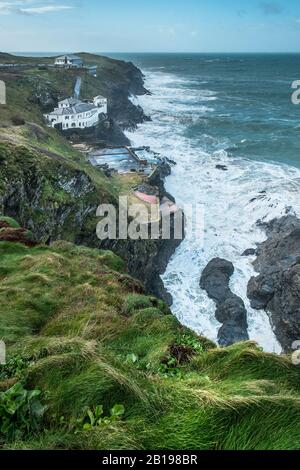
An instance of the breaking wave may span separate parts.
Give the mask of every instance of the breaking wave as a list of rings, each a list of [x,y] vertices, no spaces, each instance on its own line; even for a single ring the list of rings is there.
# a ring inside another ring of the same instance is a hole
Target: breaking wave
[[[208,124],[205,133],[196,126],[206,120],[219,118],[215,106],[219,98],[218,93],[206,88],[208,83],[186,80],[161,70],[149,71],[145,70],[146,86],[153,94],[137,98],[139,103],[152,118],[152,122],[141,124],[136,131],[127,133],[134,145],[149,145],[154,150],[176,161],[176,165],[166,183],[167,190],[174,195],[181,206],[191,202],[204,205],[205,217],[204,245],[196,238],[184,240],[171,260],[162,280],[174,299],[173,312],[183,324],[215,341],[220,326],[215,317],[215,304],[199,286],[200,275],[207,264],[213,257],[221,257],[232,261],[235,267],[235,273],[231,280],[231,289],[244,300],[248,313],[249,335],[251,340],[255,340],[267,351],[280,353],[281,348],[275,337],[268,317],[265,312],[251,309],[247,296],[247,284],[251,276],[255,274],[252,264],[254,258],[241,256],[243,252],[265,239],[265,234],[257,227],[256,222],[260,219],[266,221],[290,212],[300,215],[300,170],[291,166],[248,159],[236,155],[232,156],[227,149],[235,146],[228,136],[217,138],[210,134]],[[219,164],[226,165],[228,171],[222,171],[215,167]],[[239,142],[243,144],[248,139],[243,139]]]

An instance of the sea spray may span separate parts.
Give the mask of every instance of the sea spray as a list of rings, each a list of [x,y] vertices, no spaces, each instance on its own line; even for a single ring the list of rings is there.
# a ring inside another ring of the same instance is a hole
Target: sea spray
[[[278,165],[231,155],[227,150],[229,145],[234,145],[226,135],[218,139],[210,135],[208,126],[205,134],[195,131],[192,136],[190,129],[194,124],[204,121],[217,113],[214,107],[220,97],[204,83],[195,86],[195,81],[190,81],[164,71],[145,71],[146,86],[154,95],[139,97],[138,102],[152,118],[152,122],[141,125],[136,132],[127,134],[135,145],[149,145],[154,150],[176,161],[177,165],[166,182],[167,190],[175,196],[178,204],[183,205],[192,201],[196,204],[203,204],[205,208],[204,246],[195,238],[186,239],[177,250],[163,277],[164,284],[173,297],[173,312],[182,323],[213,340],[217,340],[217,333],[220,325],[215,318],[215,305],[199,287],[199,281],[202,271],[210,260],[215,257],[221,257],[232,261],[235,267],[235,273],[231,281],[231,289],[244,300],[248,312],[249,334],[250,338],[257,341],[266,351],[280,352],[281,348],[275,337],[266,312],[251,309],[247,294],[247,284],[251,276],[255,274],[252,264],[254,257],[243,257],[243,252],[265,239],[265,235],[256,224],[258,220],[267,221],[291,211],[300,214],[299,194],[300,182],[300,170],[287,165]],[[221,171],[219,165],[226,166],[227,171]]]

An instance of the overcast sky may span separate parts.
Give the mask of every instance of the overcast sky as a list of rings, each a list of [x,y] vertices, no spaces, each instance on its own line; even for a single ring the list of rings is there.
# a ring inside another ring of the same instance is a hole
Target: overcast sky
[[[281,1],[239,0],[50,0],[0,0],[0,51],[18,51],[69,52],[73,51],[108,52],[287,52],[300,52],[300,0]]]

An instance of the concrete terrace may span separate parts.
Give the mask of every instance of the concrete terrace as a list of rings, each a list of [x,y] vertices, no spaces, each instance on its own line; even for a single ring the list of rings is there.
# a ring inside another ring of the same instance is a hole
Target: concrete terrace
[[[89,160],[92,165],[96,167],[100,167],[107,164],[109,168],[120,173],[141,172],[148,175],[152,172],[154,167],[159,163],[159,158],[146,147],[135,148],[127,147],[118,147],[114,148],[106,148],[92,151],[89,156]]]

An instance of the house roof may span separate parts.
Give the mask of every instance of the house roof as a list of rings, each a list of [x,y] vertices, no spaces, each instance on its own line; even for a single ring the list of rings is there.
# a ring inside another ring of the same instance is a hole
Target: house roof
[[[60,104],[64,104],[68,106],[69,107],[76,105],[82,102],[78,99],[74,98],[70,97],[72,98],[68,98],[63,100],[58,103]]]
[[[49,114],[50,116],[56,115],[54,116],[70,115],[77,114],[94,111],[93,115],[94,114],[98,112],[98,109],[93,104],[85,103],[79,101],[79,103],[73,106],[72,106],[65,108],[58,108]]]
[[[94,99],[102,99],[107,100],[107,98],[105,98],[105,97],[101,95],[96,95],[98,96],[94,97]]]
[[[66,58],[72,60],[79,60],[83,62],[83,60],[78,56],[74,54],[67,54],[62,56],[56,57],[56,60],[64,60]]]
[[[76,113],[88,112],[89,111],[96,110],[95,106],[94,104],[84,103],[82,102],[72,107],[73,111],[74,109]]]

